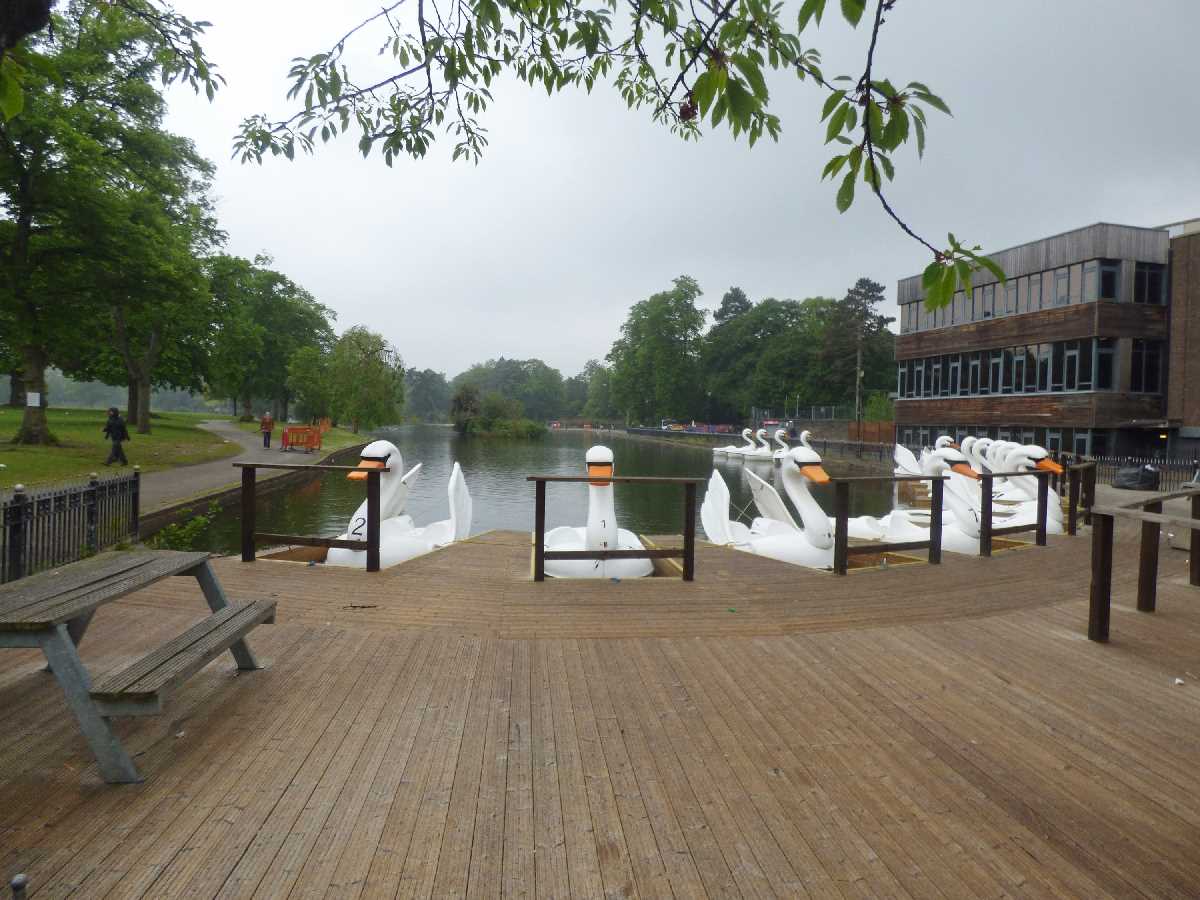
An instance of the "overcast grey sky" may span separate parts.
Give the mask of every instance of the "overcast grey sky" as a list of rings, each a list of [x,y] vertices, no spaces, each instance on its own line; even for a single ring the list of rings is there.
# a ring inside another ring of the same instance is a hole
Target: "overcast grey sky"
[[[261,252],[338,313],[338,330],[361,323],[393,340],[408,365],[454,374],[490,356],[540,357],[569,375],[608,351],[631,304],[669,286],[679,273],[697,277],[712,309],[730,285],[740,285],[752,299],[841,295],[861,275],[884,283],[892,306],[897,279],[920,271],[929,260],[864,191],[845,216],[833,207],[834,187],[818,180],[826,158],[818,92],[779,74],[772,83],[772,107],[785,124],[780,143],[761,142],[752,150],[719,132],[686,144],[623,105],[611,89],[555,95],[512,83],[499,85],[485,121],[492,143],[481,165],[450,163],[451,141],[442,139],[423,161],[361,159],[354,136],[326,146],[313,158],[244,165],[229,158],[238,121],[252,112],[284,112],[289,59],[317,52],[379,5],[367,2],[180,0],[181,12],[214,22],[205,46],[230,82],[213,103],[174,90],[169,128],[190,136],[218,166],[215,193],[230,252],[249,256]],[[901,0],[882,34],[876,70],[896,82],[925,81],[951,105],[954,119],[933,112],[926,157],[918,162],[914,148],[901,152],[890,200],[912,226],[941,244],[947,230],[993,250],[1100,220],[1149,226],[1200,215],[1200,126],[1189,91],[1198,74],[1199,0]],[[824,51],[826,75],[859,70],[868,32],[850,30],[831,8],[814,43]]]

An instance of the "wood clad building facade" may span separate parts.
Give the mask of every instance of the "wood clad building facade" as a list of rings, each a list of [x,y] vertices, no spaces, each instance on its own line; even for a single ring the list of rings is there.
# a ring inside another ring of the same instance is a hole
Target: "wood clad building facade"
[[[927,445],[940,433],[985,435],[1042,444],[1052,449],[1094,454],[1180,452],[1200,447],[1200,222],[1195,227],[1145,228],[1100,223],[991,254],[1008,276],[1003,283],[982,271],[969,292],[958,291],[950,305],[940,310],[927,310],[919,274],[899,281],[900,332],[896,342],[897,375],[896,440],[911,446]]]

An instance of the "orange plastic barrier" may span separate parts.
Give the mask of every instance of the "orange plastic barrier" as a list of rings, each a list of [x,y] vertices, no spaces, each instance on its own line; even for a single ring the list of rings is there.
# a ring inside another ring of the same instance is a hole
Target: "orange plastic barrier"
[[[281,452],[293,449],[301,449],[307,452],[321,449],[322,439],[322,434],[319,428],[308,426],[289,426],[284,428],[282,437]]]

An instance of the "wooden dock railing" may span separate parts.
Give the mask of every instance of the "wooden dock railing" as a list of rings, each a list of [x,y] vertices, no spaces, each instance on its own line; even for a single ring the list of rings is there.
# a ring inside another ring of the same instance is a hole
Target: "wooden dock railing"
[[[881,476],[856,476],[833,478],[834,490],[834,512],[835,526],[833,572],[839,575],[847,575],[849,557],[855,555],[895,552],[928,548],[928,560],[930,564],[941,564],[942,515],[944,483],[946,476],[905,476],[885,475]],[[928,540],[918,541],[849,545],[848,526],[850,503],[850,489],[853,483],[872,482],[883,482],[896,483],[907,481],[930,481],[932,485],[930,517],[930,536]]]
[[[1048,501],[1051,471],[1046,470],[993,472],[980,474],[981,489],[980,556],[990,557],[992,552],[993,537],[1035,530],[1035,543],[1039,546],[1045,546],[1047,542],[1047,533]],[[993,481],[998,477],[1016,477],[1019,476],[1032,476],[1038,478],[1038,489],[1036,518],[1034,522],[1018,525],[994,527]]]
[[[695,561],[695,533],[697,486],[705,481],[700,478],[625,476],[598,477],[585,475],[580,476],[533,475],[526,478],[535,485],[534,582],[545,581],[545,560],[586,559],[590,560],[682,558],[682,580],[694,581]],[[550,551],[545,550],[546,486],[547,482],[564,483],[593,483],[681,484],[685,488],[683,533],[684,545],[681,549]]]
[[[241,510],[241,557],[243,562],[254,562],[256,543],[262,542],[366,551],[366,571],[379,572],[380,565],[380,474],[391,470],[385,468],[363,469],[353,466],[249,463],[234,463],[234,467],[242,469]],[[366,540],[353,540],[256,532],[256,469],[353,472],[365,470],[367,477],[367,493],[368,507]]]
[[[1190,529],[1189,583],[1200,588],[1200,485],[1193,487],[1155,495],[1118,506],[1091,508],[1093,540],[1088,636],[1092,641],[1106,642],[1109,637],[1114,527],[1118,517],[1142,522],[1139,558],[1137,609],[1141,612],[1155,612],[1156,605],[1158,561],[1161,525]],[[1190,498],[1190,517],[1162,515],[1163,503],[1169,500]]]

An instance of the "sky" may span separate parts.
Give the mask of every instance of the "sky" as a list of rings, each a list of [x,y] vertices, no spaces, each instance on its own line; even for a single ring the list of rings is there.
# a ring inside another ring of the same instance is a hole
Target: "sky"
[[[231,254],[271,254],[275,266],[336,311],[338,331],[360,323],[385,335],[408,365],[454,374],[488,357],[540,358],[570,375],[608,352],[631,305],[691,274],[705,291],[700,304],[714,310],[728,287],[738,285],[753,299],[840,296],[861,276],[883,283],[893,316],[897,280],[920,271],[930,259],[862,189],[851,211],[836,212],[835,185],[819,180],[830,149],[819,120],[823,96],[809,84],[777,72],[770,81],[772,110],[784,121],[780,142],[761,141],[752,149],[719,130],[687,143],[651,122],[649,110],[629,112],[612,87],[554,95],[513,82],[499,83],[484,121],[491,142],[480,165],[451,161],[452,139],[443,136],[423,160],[398,159],[390,170],[376,153],[363,161],[354,135],[321,147],[314,157],[246,164],[230,158],[238,122],[251,113],[288,113],[286,74],[292,57],[318,52],[379,6],[358,0],[334,4],[312,0],[178,0],[180,13],[213,22],[204,47],[230,83],[212,101],[172,88],[168,128],[190,137],[217,166],[213,195]],[[899,151],[889,201],[913,228],[939,246],[948,231],[992,251],[1099,221],[1149,226],[1200,216],[1200,124],[1187,93],[1196,76],[1194,42],[1200,31],[1200,2],[1185,0],[901,0],[881,33],[875,71],[897,83],[924,81],[950,105],[953,118],[932,112],[925,159],[912,146]],[[805,40],[823,51],[825,75],[860,72],[870,30],[849,28],[832,4],[822,26]]]

